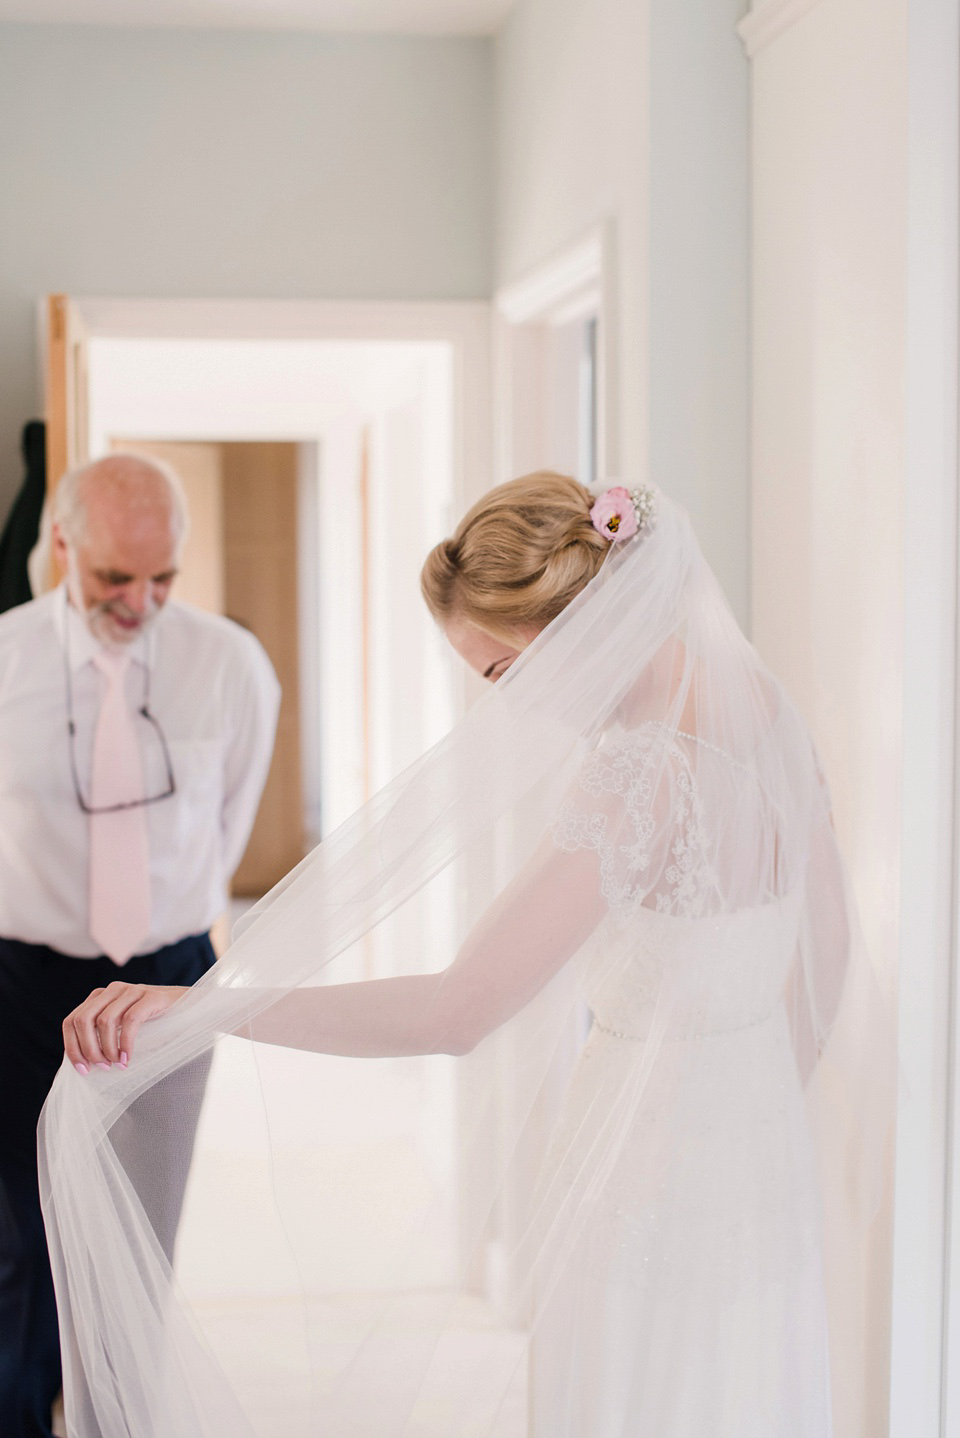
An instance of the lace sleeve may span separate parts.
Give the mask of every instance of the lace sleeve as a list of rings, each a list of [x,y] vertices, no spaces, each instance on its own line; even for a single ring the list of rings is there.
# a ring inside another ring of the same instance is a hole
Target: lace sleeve
[[[553,827],[553,840],[563,851],[593,850],[598,855],[601,893],[617,923],[627,923],[641,906],[679,917],[697,917],[706,910],[712,886],[712,871],[707,852],[703,807],[691,761],[683,744],[652,725],[646,728],[626,731],[601,744],[587,758],[568,797],[559,808]]]

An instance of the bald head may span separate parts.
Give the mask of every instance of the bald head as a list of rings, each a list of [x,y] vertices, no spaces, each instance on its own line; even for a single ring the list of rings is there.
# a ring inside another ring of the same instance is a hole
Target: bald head
[[[137,455],[115,454],[71,471],[61,480],[54,499],[53,536],[55,552],[66,573],[69,597],[101,643],[125,645],[138,637],[169,596],[187,526],[186,505],[178,478],[168,467]]]
[[[136,522],[141,515],[148,514],[171,525],[178,543],[182,543],[187,530],[187,515],[185,499],[179,478],[171,468],[159,462],[133,454],[119,453],[90,462],[67,472],[60,481],[55,494],[53,519],[69,543],[82,539],[93,512],[94,522],[123,523]]]

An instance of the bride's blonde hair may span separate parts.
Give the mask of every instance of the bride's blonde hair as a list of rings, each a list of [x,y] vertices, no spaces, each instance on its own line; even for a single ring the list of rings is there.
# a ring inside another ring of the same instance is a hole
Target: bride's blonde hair
[[[542,628],[555,618],[598,572],[611,545],[593,526],[589,513],[595,497],[577,480],[545,469],[499,485],[483,496],[464,516],[452,537],[439,543],[428,555],[421,571],[421,589],[428,608],[441,625],[453,618],[466,619],[492,635],[510,641],[522,627]]]

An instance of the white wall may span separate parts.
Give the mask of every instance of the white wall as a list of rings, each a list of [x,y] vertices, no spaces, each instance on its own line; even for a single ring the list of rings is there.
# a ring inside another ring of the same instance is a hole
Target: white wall
[[[653,477],[689,508],[709,556],[741,621],[748,619],[748,69],[734,27],[745,7],[740,0],[519,0],[496,42],[497,279],[502,284],[515,280],[575,241],[597,222],[612,216],[616,235],[617,297],[616,444],[607,464],[621,478]]]
[[[649,474],[689,509],[703,546],[742,625],[749,625],[749,284],[749,69],[735,26],[748,7],[744,0],[650,0],[649,265]],[[622,403],[629,410],[632,394],[624,388]]]
[[[19,481],[16,447],[20,425],[42,407],[37,377],[35,302],[46,291],[122,296],[449,299],[486,297],[491,289],[492,215],[491,172],[492,49],[490,40],[365,37],[0,25],[0,420],[0,515]]]
[[[754,639],[803,705],[823,751],[845,845],[867,892],[869,937],[889,961],[896,938],[897,823],[903,588],[902,560],[906,287],[906,37],[904,0],[828,0],[813,9],[754,58],[754,492],[753,627]]]
[[[819,0],[753,59],[753,638],[810,721],[832,785],[836,822],[851,868],[868,943],[888,979],[896,974],[900,916],[902,690],[904,673],[904,565],[908,192],[907,0]],[[864,1279],[841,1296],[848,1313],[868,1314],[870,1355],[866,1373],[849,1365],[834,1372],[842,1411],[840,1438],[886,1434],[888,1258],[882,1230],[864,1260]],[[913,1400],[936,1401],[936,1381]]]

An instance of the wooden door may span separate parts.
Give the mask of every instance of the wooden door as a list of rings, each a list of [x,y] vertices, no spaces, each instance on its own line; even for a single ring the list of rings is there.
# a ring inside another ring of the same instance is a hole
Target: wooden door
[[[117,438],[110,447],[162,459],[176,470],[184,485],[192,522],[176,585],[176,597],[212,612],[225,614],[255,634],[266,649],[282,687],[282,699],[272,763],[248,846],[230,887],[235,896],[260,897],[302,859],[305,846],[301,758],[297,540],[298,508],[298,445],[291,443],[158,442]]]
[[[300,733],[297,517],[298,445],[290,443],[238,443],[223,444],[224,583],[225,613],[257,635],[274,665],[283,693],[273,760],[253,835],[232,883],[234,894],[260,896],[301,860],[304,850],[303,796]]]
[[[189,535],[181,556],[174,592],[177,599],[214,613],[224,614],[224,547],[223,446],[216,442],[161,442],[113,438],[110,443],[111,450],[139,454],[165,462],[175,470],[183,484],[190,520]]]

